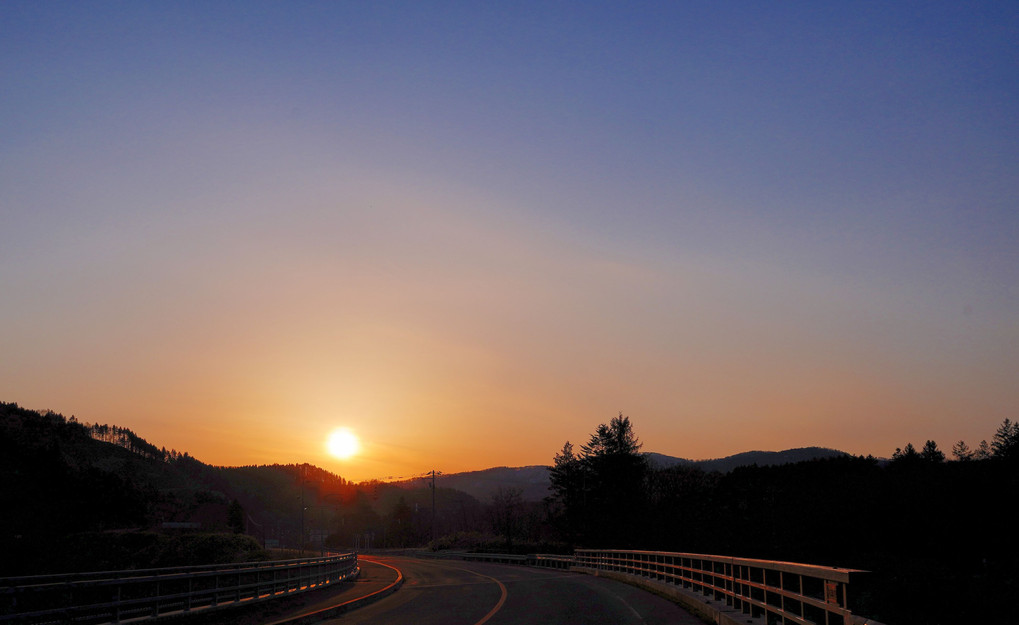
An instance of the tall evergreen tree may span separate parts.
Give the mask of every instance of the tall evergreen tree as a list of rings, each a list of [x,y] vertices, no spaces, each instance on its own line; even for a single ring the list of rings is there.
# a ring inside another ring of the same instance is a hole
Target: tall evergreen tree
[[[1019,454],[1019,422],[1013,422],[1007,417],[999,427],[994,436],[991,443],[991,448],[993,452],[993,456],[997,458],[1007,458]]]
[[[555,458],[554,464],[550,469],[552,501],[561,506],[569,540],[593,546],[612,544],[620,546],[631,545],[636,542],[646,501],[646,485],[649,469],[645,458],[640,452],[641,444],[635,434],[629,418],[620,414],[608,423],[599,425],[586,444],[581,445],[581,455],[575,455],[572,444],[567,442]]]
[[[892,458],[893,462],[900,463],[907,463],[914,462],[920,459],[920,455],[916,450],[912,443],[907,443],[906,448],[897,448],[893,454]]]
[[[621,413],[607,424],[600,424],[586,445],[582,445],[582,458],[586,468],[587,524],[592,532],[592,538],[603,544],[617,544],[630,547],[637,541],[645,500],[648,467],[645,457],[639,452],[642,446],[635,434],[629,419]]]
[[[944,461],[945,457],[944,453],[940,451],[935,441],[929,439],[925,444],[923,449],[920,453],[920,457],[924,460],[930,462],[939,463]]]
[[[235,497],[231,502],[228,508],[228,526],[234,533],[239,534],[244,533],[246,528],[245,517],[245,511],[239,502]]]
[[[981,440],[981,441],[973,455],[973,460],[986,460],[992,457],[991,447],[986,440]]]
[[[954,458],[958,461],[968,461],[973,460],[974,454],[963,440],[959,440],[953,447],[952,452]]]
[[[576,539],[582,515],[585,480],[584,472],[586,468],[579,458],[573,453],[573,446],[568,440],[560,452],[556,454],[553,466],[549,468],[551,494],[550,499],[558,508],[557,512],[563,523],[567,541],[573,543]]]

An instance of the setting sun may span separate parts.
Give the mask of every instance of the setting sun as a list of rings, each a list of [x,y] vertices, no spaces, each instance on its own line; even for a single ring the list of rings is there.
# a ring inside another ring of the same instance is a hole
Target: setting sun
[[[348,459],[356,455],[359,450],[360,445],[357,437],[351,430],[344,428],[339,428],[330,433],[326,443],[326,446],[330,454],[339,459]]]

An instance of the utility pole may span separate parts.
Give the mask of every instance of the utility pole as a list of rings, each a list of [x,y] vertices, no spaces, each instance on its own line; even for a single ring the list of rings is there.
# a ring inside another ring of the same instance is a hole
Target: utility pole
[[[263,549],[266,548],[266,528],[261,524],[256,522],[249,513],[245,513],[247,517],[249,525],[254,525],[258,527],[260,532],[262,536],[262,543]]]
[[[304,495],[305,469],[306,467],[302,465],[301,470],[300,488],[301,512],[301,530],[298,547],[300,553],[299,557],[303,557],[304,553],[303,552],[305,528],[305,502]]]
[[[431,532],[431,539],[434,544],[435,538],[435,513],[436,509],[435,504],[435,487],[436,489],[435,480],[435,472],[434,468],[431,472],[432,480],[431,484],[432,496],[432,509]]]

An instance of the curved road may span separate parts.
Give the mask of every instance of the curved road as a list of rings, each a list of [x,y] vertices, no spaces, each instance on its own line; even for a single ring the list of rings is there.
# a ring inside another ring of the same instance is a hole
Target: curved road
[[[671,602],[646,591],[612,580],[582,574],[518,566],[446,560],[428,560],[411,558],[362,556],[362,558],[399,568],[405,577],[404,585],[395,593],[375,603],[323,623],[338,625],[397,623],[468,625],[548,624],[553,625],[607,624],[655,625],[659,624],[702,625],[700,621]]]

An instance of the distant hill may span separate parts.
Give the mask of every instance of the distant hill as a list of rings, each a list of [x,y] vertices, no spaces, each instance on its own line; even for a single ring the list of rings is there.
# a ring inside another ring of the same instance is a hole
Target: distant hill
[[[533,465],[521,467],[498,467],[477,471],[443,474],[436,479],[439,487],[460,490],[486,503],[499,488],[516,488],[521,490],[522,498],[527,501],[539,501],[549,494],[549,481],[548,466]],[[772,466],[847,455],[845,452],[821,447],[808,447],[777,451],[750,451],[718,459],[690,460],[652,452],[645,454],[654,469],[662,469],[678,465],[696,467],[706,472],[727,473],[740,466]],[[426,486],[431,477],[422,477],[390,483],[405,488],[420,488]]]
[[[773,466],[848,455],[844,452],[832,449],[819,447],[806,447],[777,451],[750,451],[716,459],[692,460],[669,456],[652,452],[647,454],[651,466],[655,468],[666,468],[678,465],[696,467],[707,472],[716,471],[722,473],[727,473],[738,467],[745,466]]]
[[[439,475],[437,479],[437,486],[462,491],[483,502],[489,501],[499,488],[511,488],[520,489],[522,498],[528,501],[538,501],[548,495],[549,479],[547,466],[539,465],[520,467],[496,467],[483,470]],[[395,482],[391,484],[406,488],[420,488],[427,485],[432,480],[430,476]]]

